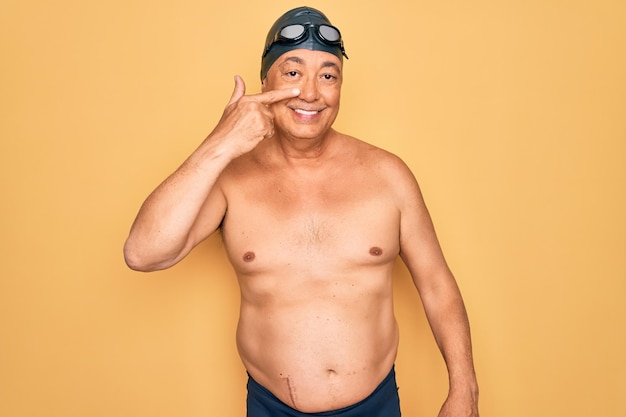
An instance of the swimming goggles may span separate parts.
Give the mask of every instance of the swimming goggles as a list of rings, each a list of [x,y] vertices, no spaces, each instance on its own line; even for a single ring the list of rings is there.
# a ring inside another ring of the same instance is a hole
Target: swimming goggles
[[[263,57],[268,54],[273,45],[277,43],[291,45],[295,45],[305,41],[309,37],[309,33],[312,32],[313,36],[316,36],[317,40],[327,45],[339,47],[343,55],[347,58],[340,32],[336,27],[330,25],[322,24],[318,25],[314,24],[292,24],[283,27],[275,36],[272,42],[266,48]]]

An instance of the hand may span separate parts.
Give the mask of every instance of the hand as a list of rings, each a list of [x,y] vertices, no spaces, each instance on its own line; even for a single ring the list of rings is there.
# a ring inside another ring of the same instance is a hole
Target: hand
[[[274,116],[268,105],[300,95],[299,89],[287,89],[267,91],[259,94],[245,96],[246,87],[242,77],[235,76],[235,87],[232,95],[217,126],[209,137],[213,139],[221,138],[235,158],[252,150],[264,139],[274,136]]]
[[[479,417],[478,406],[478,400],[477,395],[467,396],[462,397],[450,394],[443,405],[437,417]]]

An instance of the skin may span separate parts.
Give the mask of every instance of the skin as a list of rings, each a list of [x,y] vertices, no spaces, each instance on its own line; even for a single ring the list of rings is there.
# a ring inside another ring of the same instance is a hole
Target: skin
[[[332,54],[299,49],[284,54],[271,67],[260,94],[245,95],[245,82],[236,76],[234,92],[218,125],[190,157],[147,198],[138,214],[124,248],[127,264],[135,270],[150,271],[171,267],[187,255],[197,244],[221,227],[226,251],[236,273],[241,291],[241,307],[237,335],[238,351],[249,374],[288,405],[303,412],[321,412],[349,406],[367,397],[386,376],[395,361],[398,344],[398,329],[393,310],[392,269],[398,255],[406,264],[423,301],[426,314],[449,371],[450,391],[439,417],[477,416],[478,389],[473,366],[469,327],[461,295],[443,255],[416,180],[403,161],[391,154],[331,128],[339,110],[343,63]]]

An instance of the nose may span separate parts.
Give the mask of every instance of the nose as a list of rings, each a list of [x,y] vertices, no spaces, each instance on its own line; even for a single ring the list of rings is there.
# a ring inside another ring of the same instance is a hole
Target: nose
[[[319,98],[319,91],[317,79],[316,77],[307,77],[301,82],[303,83],[299,86],[300,90],[300,94],[299,98],[305,101],[309,102],[313,102]]]

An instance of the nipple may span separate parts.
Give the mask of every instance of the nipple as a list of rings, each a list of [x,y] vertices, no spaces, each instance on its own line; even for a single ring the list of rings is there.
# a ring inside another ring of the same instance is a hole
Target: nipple
[[[383,251],[381,248],[377,247],[372,247],[371,249],[370,247],[369,253],[374,256],[381,256],[383,252]]]
[[[250,251],[247,251],[243,256],[244,263],[245,262],[252,262],[255,258],[255,253]]]

